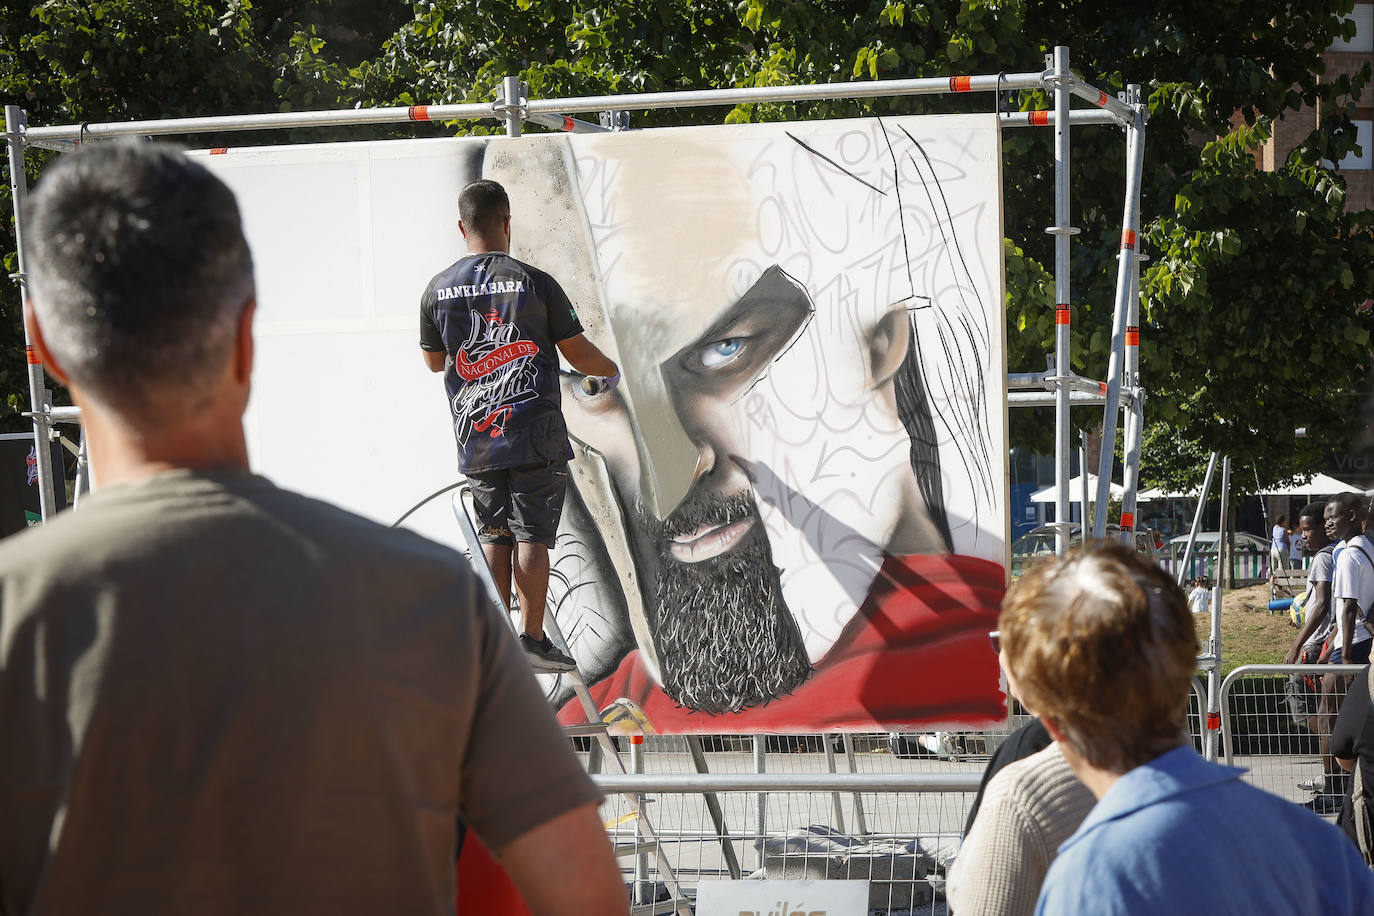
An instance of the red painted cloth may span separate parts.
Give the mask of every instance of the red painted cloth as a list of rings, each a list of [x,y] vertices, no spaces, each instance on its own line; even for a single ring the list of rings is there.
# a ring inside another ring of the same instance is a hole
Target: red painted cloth
[[[492,855],[476,834],[468,829],[456,867],[458,893],[456,911],[459,916],[530,916],[530,912],[518,890],[502,866]]]
[[[680,707],[650,677],[637,650],[630,653],[610,676],[590,687],[599,709],[624,696],[640,705],[657,733],[811,733],[846,730],[909,730],[948,722],[978,728],[1005,719],[1004,697],[999,689],[999,669],[986,633],[995,628],[1005,587],[1005,568],[984,559],[953,555],[887,556],[865,602],[807,682],[791,694],[734,714],[711,714]],[[575,700],[562,707],[559,718],[565,725],[584,722],[584,714]]]

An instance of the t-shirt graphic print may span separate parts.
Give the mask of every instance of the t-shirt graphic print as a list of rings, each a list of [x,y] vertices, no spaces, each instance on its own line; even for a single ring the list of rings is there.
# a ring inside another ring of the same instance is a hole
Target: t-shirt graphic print
[[[473,433],[484,433],[495,439],[505,434],[505,424],[516,406],[539,397],[536,390],[537,370],[533,363],[539,347],[529,340],[521,339],[518,327],[503,321],[494,309],[485,315],[473,317],[469,337],[453,356],[453,368],[465,384],[450,401],[459,445],[466,445]]]
[[[457,444],[460,471],[474,473],[572,458],[562,414],[555,343],[583,333],[575,312],[564,291],[551,276],[500,251],[467,256],[433,278],[421,299],[421,348],[447,354],[444,376]]]

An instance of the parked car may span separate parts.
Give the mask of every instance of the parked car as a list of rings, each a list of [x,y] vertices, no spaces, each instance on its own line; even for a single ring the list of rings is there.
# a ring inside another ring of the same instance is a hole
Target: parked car
[[[1012,574],[1013,578],[1022,574],[1030,562],[1037,557],[1054,554],[1056,550],[1056,527],[1051,525],[1037,527],[1012,543],[1011,554]],[[1154,532],[1148,528],[1135,528],[1133,540],[1136,552],[1154,562],[1158,561]],[[1082,525],[1075,524],[1070,532],[1070,546],[1079,545],[1082,541]],[[1120,540],[1121,527],[1116,524],[1107,524],[1106,529],[1106,540]]]
[[[1231,562],[1233,575],[1238,585],[1262,581],[1268,577],[1269,541],[1253,534],[1238,532],[1234,534]],[[1217,579],[1217,552],[1221,534],[1214,532],[1200,532],[1197,536],[1185,581],[1201,575],[1215,583]],[[1186,549],[1189,536],[1185,534],[1169,539],[1161,555],[1161,565],[1175,575]]]

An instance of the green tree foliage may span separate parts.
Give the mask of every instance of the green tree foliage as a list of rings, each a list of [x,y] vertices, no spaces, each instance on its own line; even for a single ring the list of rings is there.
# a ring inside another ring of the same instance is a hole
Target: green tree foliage
[[[168,1],[156,17],[134,0],[51,0],[30,9],[0,11],[0,33],[19,38],[0,47],[0,96],[26,105],[41,123],[311,107],[489,101],[505,75],[520,75],[534,98],[1042,70],[1052,45],[1071,44],[1074,70],[1113,95],[1132,82],[1143,84],[1150,110],[1144,179],[1143,380],[1148,390],[1147,479],[1167,483],[1191,483],[1214,447],[1257,464],[1262,483],[1307,470],[1352,438],[1355,393],[1367,371],[1374,271],[1368,215],[1343,213],[1343,181],[1318,163],[1338,160],[1351,147],[1354,101],[1369,76],[1321,78],[1321,50],[1354,27],[1341,22],[1352,0],[1202,5],[1173,0],[1127,7],[1098,0],[929,0],[602,0],[415,0],[408,6],[347,0]],[[1053,222],[1053,158],[1047,130],[1007,130],[1003,137],[1009,361],[1012,370],[1040,369],[1053,338],[1052,239],[1042,231]],[[1100,379],[1106,372],[1124,186],[1122,131],[1104,127],[1075,129],[1073,157],[1073,308],[1077,371]],[[973,95],[684,109],[634,114],[636,127],[884,114],[991,110],[992,96]],[[1317,105],[1326,117],[1321,128],[1277,172],[1259,172],[1251,155],[1275,121]],[[1046,448],[1049,413],[1014,411],[1013,442]],[[1012,94],[1002,102],[1015,111],[1047,106],[1039,91]],[[1101,411],[1077,409],[1073,421],[1088,428],[1100,422]],[[428,127],[451,133],[497,130],[493,124]],[[280,133],[250,142],[281,142]]]
[[[340,73],[370,55],[410,16],[407,8],[358,0],[234,0],[214,3],[194,0],[149,3],[138,0],[49,0],[0,4],[0,104],[22,106],[33,125],[149,119],[227,113],[251,113],[340,105]],[[0,425],[9,430],[28,426],[16,411],[28,408],[28,393],[17,287],[7,281],[0,290],[0,392],[10,409],[0,416]],[[17,270],[8,166],[0,190],[0,261],[8,274]],[[284,136],[241,134],[188,138],[199,146],[283,141]],[[50,154],[31,150],[25,163],[31,183]]]

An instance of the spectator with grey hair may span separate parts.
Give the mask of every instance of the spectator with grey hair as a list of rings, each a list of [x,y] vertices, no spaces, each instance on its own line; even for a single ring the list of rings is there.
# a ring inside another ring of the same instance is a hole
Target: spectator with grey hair
[[[1186,741],[1185,716],[1197,650],[1196,631],[1182,591],[1163,570],[1116,543],[1038,563],[1011,587],[1003,606],[999,634],[1008,668],[1024,701],[1038,712],[1074,773],[1098,800],[1075,833],[1062,844],[1042,886],[1037,914],[1253,913],[1267,912],[1339,916],[1367,913],[1374,896],[1374,875],[1341,833],[1310,812],[1244,782],[1240,770],[1204,761]],[[1254,867],[1280,861],[1283,868]]]
[[[456,821],[460,814],[496,849],[535,913],[627,913],[627,898],[597,812],[599,794],[568,748],[508,628],[485,598],[465,560],[447,548],[284,490],[249,472],[242,418],[251,390],[255,296],[251,258],[232,191],[203,167],[166,145],[123,143],[83,148],[47,169],[25,213],[26,326],[37,353],[81,408],[96,490],[79,508],[3,543],[0,553],[0,913],[453,913]]]

